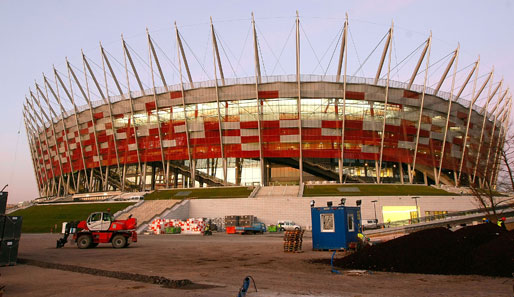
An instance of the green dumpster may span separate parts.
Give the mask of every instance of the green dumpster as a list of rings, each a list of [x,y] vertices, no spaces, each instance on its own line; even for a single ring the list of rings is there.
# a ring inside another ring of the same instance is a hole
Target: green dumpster
[[[275,225],[269,225],[268,228],[268,232],[277,232],[277,226]]]

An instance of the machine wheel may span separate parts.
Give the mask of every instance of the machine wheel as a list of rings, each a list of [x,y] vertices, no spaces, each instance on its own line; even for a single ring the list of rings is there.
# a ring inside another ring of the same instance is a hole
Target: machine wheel
[[[300,230],[299,227],[295,227],[295,230]]]
[[[121,248],[125,247],[125,246],[127,242],[126,238],[122,235],[120,234],[116,235],[115,235],[112,240],[112,244],[114,248]]]
[[[77,244],[78,248],[82,249],[86,249],[90,247],[92,242],[92,240],[91,236],[84,234],[85,235],[80,235],[77,240]]]

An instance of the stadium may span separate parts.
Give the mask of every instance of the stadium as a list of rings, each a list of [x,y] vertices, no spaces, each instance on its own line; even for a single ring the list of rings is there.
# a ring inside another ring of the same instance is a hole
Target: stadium
[[[24,120],[40,197],[53,197],[106,191],[137,192],[170,188],[193,188],[198,187],[292,185],[335,183],[417,184],[450,186],[495,184],[500,164],[500,152],[505,139],[511,107],[511,96],[503,81],[494,82],[494,70],[479,75],[480,59],[458,72],[459,47],[449,53],[434,88],[427,84],[432,42],[431,34],[418,48],[416,61],[405,81],[392,79],[393,25],[377,45],[379,59],[374,78],[349,75],[347,69],[349,39],[347,19],[342,26],[334,49],[337,72],[320,75],[302,73],[300,20],[295,20],[295,51],[296,70],[287,75],[262,75],[261,40],[252,18],[251,34],[252,54],[245,57],[253,63],[254,76],[225,78],[220,36],[211,21],[210,30],[214,80],[194,81],[189,65],[193,55],[183,46],[184,37],[175,25],[174,34],[177,50],[174,54],[179,62],[172,70],[179,74],[180,82],[168,85],[158,45],[147,31],[147,66],[150,70],[151,88],[144,88],[140,74],[145,71],[136,67],[134,50],[122,39],[122,70],[116,69],[113,57],[100,45],[100,61],[95,62],[82,53],[81,66],[75,67],[66,59],[65,71],[54,70],[51,76],[45,76],[27,94],[24,106]],[[472,93],[466,100],[463,91]],[[479,98],[485,99],[479,107]]]

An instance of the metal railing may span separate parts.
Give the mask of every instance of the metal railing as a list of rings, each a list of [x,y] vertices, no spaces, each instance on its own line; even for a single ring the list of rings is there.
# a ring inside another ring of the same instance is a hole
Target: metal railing
[[[171,91],[178,91],[182,90],[182,85],[185,91],[194,89],[214,87],[216,80],[206,80],[208,81],[194,82],[194,88],[193,88],[189,82],[165,86],[156,87],[156,94],[162,94]],[[326,75],[302,74],[300,76],[301,82],[318,82],[342,83],[342,78],[337,82],[337,75]],[[457,103],[468,109],[471,102],[463,98],[456,98],[448,92],[440,91],[435,95],[435,89],[426,86],[426,95],[433,95],[443,99],[448,101],[450,97]],[[361,84],[375,86],[386,87],[387,79],[379,79],[376,85],[374,79],[365,77],[353,76],[347,76],[347,84]],[[296,74],[285,75],[261,76],[261,84],[280,82],[296,82]],[[234,85],[254,85],[256,81],[256,76],[248,76],[250,77],[230,78],[225,78],[225,86]],[[423,85],[418,85],[414,84],[408,89],[408,83],[399,81],[389,80],[389,87],[414,91],[419,93],[423,93]],[[144,96],[153,95],[153,88],[148,88],[143,91],[139,90],[130,92],[131,98],[138,98]],[[128,99],[130,94],[126,94],[109,96],[109,100],[113,103]],[[93,108],[103,105],[108,100],[100,99],[91,102]],[[479,115],[484,115],[485,108],[475,105],[472,107]],[[77,107],[78,113],[89,109],[89,105],[82,105]],[[75,109],[71,109],[65,112],[66,118],[75,113]],[[60,121],[63,118],[60,116],[52,120]],[[217,82],[219,86],[223,85],[220,78]],[[487,118],[493,116],[488,111]],[[47,126],[49,123],[45,123]]]
[[[425,223],[437,221],[450,220],[463,218],[464,216],[481,215],[486,216],[488,212],[492,212],[492,208],[479,208],[477,209],[466,210],[464,211],[451,212],[444,214],[440,214],[427,216],[416,218],[387,222],[374,225],[368,227],[364,229],[366,230],[389,228],[407,226],[415,224]],[[500,214],[508,210],[514,210],[514,204],[507,204],[509,205],[497,206],[496,211]]]

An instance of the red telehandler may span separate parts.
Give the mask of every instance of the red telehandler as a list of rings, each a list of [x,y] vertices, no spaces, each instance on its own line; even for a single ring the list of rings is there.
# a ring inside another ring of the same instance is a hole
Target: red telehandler
[[[127,220],[114,220],[114,217],[108,212],[94,212],[84,221],[67,222],[64,235],[61,239],[57,240],[57,248],[62,248],[66,243],[70,234],[72,234],[72,238],[77,244],[78,248],[83,249],[96,247],[100,243],[112,243],[113,248],[119,248],[128,247],[133,242],[137,242],[137,235],[136,231],[137,225],[137,219],[129,217]]]

